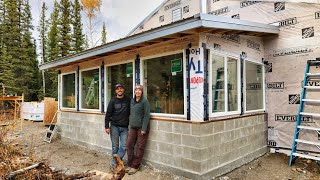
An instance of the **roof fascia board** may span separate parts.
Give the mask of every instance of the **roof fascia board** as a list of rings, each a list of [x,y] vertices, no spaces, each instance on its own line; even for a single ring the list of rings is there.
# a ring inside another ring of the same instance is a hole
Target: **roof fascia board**
[[[242,20],[229,18],[212,15],[206,14],[199,14],[201,20],[203,20],[203,25],[204,27],[213,28],[227,29],[238,30],[250,31],[259,32],[270,33],[277,34],[280,32],[279,27],[271,25]]]
[[[160,5],[147,16],[135,27],[124,37],[128,37],[129,36],[135,31],[143,24],[148,20],[157,12],[162,8],[164,4],[165,4],[170,0],[164,0]]]

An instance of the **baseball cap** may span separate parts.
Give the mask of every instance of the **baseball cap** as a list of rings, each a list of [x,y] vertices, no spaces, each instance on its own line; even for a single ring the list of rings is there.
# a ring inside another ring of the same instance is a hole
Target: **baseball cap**
[[[120,87],[124,88],[125,87],[121,84],[116,84],[115,87],[116,90],[119,86]]]

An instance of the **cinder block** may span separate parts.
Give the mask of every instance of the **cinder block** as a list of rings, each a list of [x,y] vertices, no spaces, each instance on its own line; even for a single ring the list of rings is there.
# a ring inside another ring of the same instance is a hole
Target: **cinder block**
[[[225,131],[224,130],[224,121],[220,121],[218,122],[214,122],[213,125],[213,133],[217,133]]]
[[[209,123],[203,124],[202,123],[200,127],[201,135],[208,135],[213,134],[213,124],[215,123],[211,122]]]
[[[158,129],[159,131],[172,132],[172,128],[173,130],[172,126],[172,122],[160,121],[158,121]]]
[[[173,155],[173,146],[174,146],[173,144],[169,144],[161,142],[157,142],[158,146],[158,151],[165,154]]]
[[[158,151],[158,143],[157,142],[152,140],[148,140],[146,145],[146,149],[154,151]]]
[[[201,171],[199,172],[203,173],[207,171],[208,170],[208,166],[207,161],[202,161],[201,164]]]
[[[191,134],[191,124],[189,123],[184,123],[176,122],[178,123],[173,123],[173,132],[179,134],[184,134],[188,135]]]
[[[201,128],[201,124],[191,124],[191,131],[192,135],[194,135],[198,136],[202,135]]]
[[[234,133],[235,135],[234,131],[226,131],[228,132],[223,132],[222,134],[221,141],[222,143],[225,142],[231,141],[235,139],[235,137]]]
[[[213,152],[209,151],[212,149],[209,147],[201,149],[198,150],[198,154],[199,152],[201,156],[200,157],[200,161],[205,161],[211,158]]]
[[[150,122],[150,132],[155,131],[157,131],[157,125],[158,121],[156,120],[152,120],[148,122]]]
[[[182,144],[186,146],[193,147],[200,147],[201,143],[200,141],[200,137],[198,136],[186,135],[182,135]]]
[[[187,159],[182,158],[181,161],[182,165],[182,169],[183,168],[187,170],[199,173],[201,172],[201,162],[199,161],[195,161]]]
[[[225,120],[225,125],[224,130],[226,131],[230,131],[234,129],[235,129],[235,120],[227,120],[226,122]]]
[[[183,147],[181,146],[174,145],[173,148],[173,156],[176,157],[183,157]]]
[[[243,127],[242,126],[242,119],[240,118],[238,119],[236,119],[234,120],[235,124],[235,129]]]
[[[173,144],[177,145],[181,145],[182,141],[182,135],[180,134],[172,134],[173,142]]]
[[[173,135],[172,133],[162,132],[157,131],[156,140],[157,141],[161,142],[172,143],[173,141]]]
[[[158,162],[160,161],[160,157],[158,152],[150,150],[147,150],[146,148],[144,156],[143,160],[144,159],[146,159],[151,161]]]
[[[218,165],[219,167],[219,157],[214,157],[216,158],[212,158],[207,161],[207,169],[215,169]]]
[[[201,136],[200,138],[200,142],[201,144],[199,148],[203,148],[213,146],[214,142],[213,139],[214,141],[214,135],[208,135],[204,136]]]
[[[224,133],[216,133],[218,134],[214,134],[213,137],[213,143],[214,145],[218,145],[222,143],[222,134]]]

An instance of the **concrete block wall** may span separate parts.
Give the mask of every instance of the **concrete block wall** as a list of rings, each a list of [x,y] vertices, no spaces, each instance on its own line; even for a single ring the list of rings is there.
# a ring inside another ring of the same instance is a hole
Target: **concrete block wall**
[[[170,171],[176,174],[188,177],[194,179],[209,179],[228,172],[266,153],[267,151],[267,126],[264,113],[250,116],[244,116],[222,120],[202,123],[195,123],[184,121],[174,121],[150,120],[150,132],[144,158],[144,161],[151,165],[164,170]],[[62,140],[104,152],[111,153],[111,144],[109,136],[105,135],[104,124],[104,114],[90,114],[71,112],[61,112],[58,122],[58,130],[61,136]]]
[[[101,151],[102,152],[111,153],[111,144],[110,137],[106,135],[105,130],[104,120],[105,114],[91,114],[71,112],[60,112],[59,116],[58,125],[58,131],[60,135],[62,140],[66,141],[82,146]]]
[[[158,167],[194,179],[208,179],[228,172],[266,153],[267,151],[267,125],[263,114],[258,115],[217,121],[213,121],[205,123],[192,123],[182,122],[162,121],[152,120],[150,133],[145,156],[145,160]]]

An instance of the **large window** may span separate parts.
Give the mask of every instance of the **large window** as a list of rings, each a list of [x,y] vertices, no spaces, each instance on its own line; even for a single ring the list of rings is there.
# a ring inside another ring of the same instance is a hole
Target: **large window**
[[[264,108],[263,91],[263,72],[262,65],[260,65],[250,62],[246,61],[245,65],[246,83],[246,111],[255,110],[260,110]]]
[[[91,70],[81,71],[81,96],[80,94],[81,100],[81,108],[84,109],[99,109],[99,102],[100,96],[99,91],[100,87],[99,74],[99,69],[93,69]]]
[[[183,59],[183,53],[171,55],[145,60],[144,63],[144,85],[145,91],[151,107],[151,112],[154,113],[179,114],[184,114],[184,90]]]
[[[75,73],[70,74],[62,75],[62,107],[67,108],[75,108],[75,76],[76,78]]]
[[[108,78],[107,85],[107,102],[109,102],[110,101],[112,97],[116,96],[115,91],[115,85],[119,83],[123,85],[125,88],[125,95],[130,98],[134,97],[133,96],[133,63],[126,63],[128,64],[123,64],[119,65],[111,66],[107,68],[107,80]]]
[[[239,110],[238,103],[239,100],[238,91],[239,64],[238,60],[234,58],[229,57],[220,55],[215,55],[215,53],[212,57],[211,65],[212,69],[212,113],[218,113],[238,111]]]

